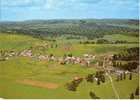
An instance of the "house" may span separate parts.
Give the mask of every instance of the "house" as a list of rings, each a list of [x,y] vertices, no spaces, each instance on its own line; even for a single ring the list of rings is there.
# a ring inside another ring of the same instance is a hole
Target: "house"
[[[24,56],[31,57],[32,55],[32,51],[30,50],[25,50],[19,54],[21,55],[19,56]]]

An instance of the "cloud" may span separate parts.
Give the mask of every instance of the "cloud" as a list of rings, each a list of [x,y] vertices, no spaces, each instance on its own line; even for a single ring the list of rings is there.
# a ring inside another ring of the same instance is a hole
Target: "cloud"
[[[77,2],[84,4],[95,4],[101,2],[103,0],[74,0]]]
[[[66,4],[65,0],[46,0],[46,2],[44,6],[45,8],[50,9],[54,9],[64,5],[65,2]]]
[[[138,0],[1,0],[1,6],[4,7],[35,7],[45,9],[58,9],[63,7],[67,8],[65,7],[80,7],[78,8],[82,7],[87,6],[87,7],[91,5],[94,6],[96,6],[101,7],[105,5],[109,5],[116,6],[116,5],[121,6],[125,6],[130,5],[128,6],[133,6],[137,4],[138,6]]]
[[[1,6],[4,7],[32,7],[32,6],[36,7],[41,6],[39,7],[44,7],[44,6],[48,8],[48,9],[53,8],[54,8],[67,5],[68,6],[69,5],[73,6],[71,5],[87,4],[91,4],[96,3],[101,1],[103,0],[1,0]]]
[[[44,4],[46,0],[1,0],[1,6],[4,7],[29,7],[36,6],[40,6]]]
[[[1,1],[1,5],[2,18],[5,19],[17,19],[21,20],[25,19],[29,19],[48,18],[89,18],[102,18],[115,17],[113,18],[124,17],[137,18],[138,16],[138,0],[0,0]]]

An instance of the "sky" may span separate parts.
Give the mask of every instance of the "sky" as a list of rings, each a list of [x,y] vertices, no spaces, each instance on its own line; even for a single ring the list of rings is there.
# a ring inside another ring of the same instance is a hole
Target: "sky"
[[[138,19],[139,17],[138,11],[139,9],[139,0],[0,0],[0,21],[20,21],[24,20],[47,19],[79,19],[92,18],[99,19],[108,18],[127,19]]]

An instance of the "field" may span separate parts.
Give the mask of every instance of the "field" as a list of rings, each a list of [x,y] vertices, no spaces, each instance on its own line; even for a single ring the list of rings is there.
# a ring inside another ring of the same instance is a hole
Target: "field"
[[[96,85],[96,83],[88,83],[85,81],[81,83],[76,92],[71,92],[65,89],[65,83],[69,82],[74,76],[84,76],[88,74],[89,73],[95,73],[96,69],[92,68],[84,68],[86,67],[81,68],[81,67],[77,65],[73,66],[74,65],[61,66],[56,64],[44,62],[35,62],[28,58],[15,58],[8,61],[0,63],[1,69],[2,69],[0,73],[1,75],[0,79],[1,79],[0,85],[2,91],[0,91],[1,97],[8,98],[90,98],[89,93],[89,91],[96,91],[96,94],[101,98],[116,98],[110,84],[110,82],[108,79],[106,83],[104,83],[99,86]],[[135,91],[134,88],[136,88],[138,84],[138,76],[134,74],[134,78],[132,81],[128,80],[128,79],[122,82],[116,82],[114,76],[114,82],[120,97],[121,98],[129,98],[129,93],[130,95],[131,91]],[[17,83],[17,80],[23,80],[25,79],[36,80],[44,82],[49,82],[53,83],[58,84],[59,87],[55,89],[41,88],[33,86],[21,84]],[[126,84],[129,83],[131,84]]]
[[[104,39],[115,40],[125,40],[131,42],[139,42],[139,38],[135,37],[131,37],[126,35],[116,34],[112,35],[108,35],[104,36]]]
[[[99,70],[96,65],[92,65],[92,67],[82,66],[79,64],[69,64],[63,65],[52,61],[40,60],[34,59],[30,57],[14,56],[5,61],[0,61],[0,97],[5,98],[61,98],[59,99],[65,98],[86,99],[91,98],[89,94],[90,91],[93,91],[98,97],[103,98],[117,98],[115,94],[111,85],[112,84],[106,75],[106,82],[99,85],[95,82],[89,83],[85,80],[78,86],[77,91],[69,91],[66,87],[66,83],[70,82],[76,76],[80,77],[84,77],[91,73],[95,73]],[[56,56],[62,56],[66,54],[70,54],[70,53],[74,56],[82,56],[85,54],[90,54],[97,55],[97,58],[103,55],[107,55],[117,53],[122,51],[125,49],[140,46],[137,43],[133,44],[79,44],[79,41],[75,40],[70,40],[58,38],[55,42],[52,42],[44,39],[44,40],[36,38],[26,35],[20,35],[0,34],[0,50],[12,50],[16,52],[22,51],[28,49],[32,47],[34,54],[38,54],[47,55],[52,54]],[[119,96],[119,98],[130,98],[130,94],[135,91],[139,83],[138,82],[139,78],[137,73],[133,73],[133,79],[129,81],[129,76],[127,75],[125,80],[117,82],[116,79],[116,75],[112,74],[111,75],[114,85]],[[117,35],[107,35],[103,37],[106,39],[119,40],[117,39],[123,40],[127,40],[131,42],[139,42],[137,37]],[[46,44],[51,45],[57,44],[57,47],[38,49],[39,46],[45,46]],[[47,88],[47,84],[51,84],[51,86],[55,85],[55,88]],[[36,85],[35,83],[39,84],[41,85]],[[139,98],[136,95],[135,98]]]
[[[44,46],[45,44],[49,44],[49,45],[53,44],[57,44],[59,46],[56,48],[49,48],[45,49],[44,47],[44,51],[37,48],[36,48],[32,51],[36,53],[40,52],[45,54],[49,54],[53,53],[55,55],[60,56],[64,56],[62,55],[71,53],[76,56],[82,56],[84,54],[88,53],[95,54],[99,54],[112,53],[119,52],[124,49],[134,47],[138,47],[138,45],[137,43],[133,44],[115,44],[117,45],[111,44],[80,44],[75,40],[69,40],[58,38],[59,39],[55,42],[51,42],[46,40],[41,40],[36,38],[30,37],[32,36],[16,35],[0,34],[0,48],[4,50],[10,50],[21,51],[28,48],[33,47]],[[136,37],[127,36],[115,35],[113,36],[120,39],[122,38],[123,40],[125,36],[125,40],[127,37],[129,41],[130,40],[131,40],[135,42],[138,42],[138,38]],[[113,37],[112,35],[110,36],[106,35],[105,38],[108,37]],[[70,49],[64,49],[68,47],[70,47]],[[112,39],[114,38],[109,38]],[[68,46],[69,45],[71,46]]]

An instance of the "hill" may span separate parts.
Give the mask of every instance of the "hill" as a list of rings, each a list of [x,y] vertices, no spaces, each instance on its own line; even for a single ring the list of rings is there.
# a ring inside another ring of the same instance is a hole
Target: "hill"
[[[134,36],[139,36],[138,22],[139,22],[138,20],[122,19],[83,19],[79,20],[70,19],[68,20],[31,20],[19,22],[0,22],[0,32],[7,33],[19,33],[31,35],[38,37],[51,36],[55,37],[65,35],[72,35],[80,37],[80,36],[85,37],[89,39],[100,38],[104,36],[104,35],[117,34],[122,34]]]

